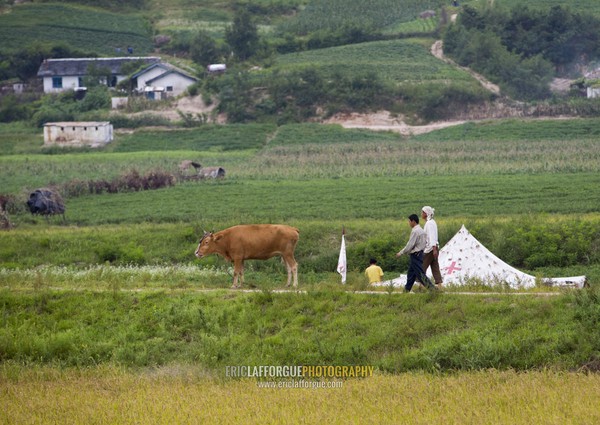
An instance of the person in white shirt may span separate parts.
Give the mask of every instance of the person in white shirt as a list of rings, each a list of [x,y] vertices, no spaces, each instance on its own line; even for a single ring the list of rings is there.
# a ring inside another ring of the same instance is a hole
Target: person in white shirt
[[[426,246],[424,250],[423,267],[425,274],[430,266],[431,270],[436,286],[441,289],[442,284],[442,278],[439,266],[438,258],[439,254],[439,245],[437,224],[434,219],[435,209],[429,206],[424,206],[421,213],[421,217],[427,221],[424,226],[424,230],[426,235]]]

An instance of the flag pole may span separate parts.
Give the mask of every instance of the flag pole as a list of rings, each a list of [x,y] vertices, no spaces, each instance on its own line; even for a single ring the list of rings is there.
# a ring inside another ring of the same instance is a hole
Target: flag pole
[[[345,236],[345,226],[342,226],[342,236],[340,252],[338,262],[337,268],[337,272],[341,275],[341,281],[344,285],[346,281],[347,263],[346,255]]]

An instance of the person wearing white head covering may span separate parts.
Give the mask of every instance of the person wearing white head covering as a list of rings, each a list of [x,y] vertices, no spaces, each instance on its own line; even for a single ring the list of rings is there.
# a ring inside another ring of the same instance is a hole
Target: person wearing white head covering
[[[437,224],[434,219],[435,209],[429,206],[424,206],[421,213],[421,217],[427,221],[424,226],[424,230],[426,234],[426,246],[424,250],[423,267],[425,273],[430,266],[435,283],[438,288],[442,286],[442,278],[438,260],[439,250],[438,231]]]

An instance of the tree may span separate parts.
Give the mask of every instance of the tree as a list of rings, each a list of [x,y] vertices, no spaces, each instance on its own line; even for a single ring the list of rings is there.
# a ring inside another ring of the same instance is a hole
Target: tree
[[[220,55],[216,42],[206,31],[199,31],[194,38],[190,47],[190,55],[192,60],[204,67],[212,63],[217,62]]]
[[[257,52],[259,44],[259,37],[257,27],[253,21],[249,12],[242,8],[240,8],[235,12],[233,24],[226,29],[225,38],[235,55],[242,61],[246,60],[252,56]]]

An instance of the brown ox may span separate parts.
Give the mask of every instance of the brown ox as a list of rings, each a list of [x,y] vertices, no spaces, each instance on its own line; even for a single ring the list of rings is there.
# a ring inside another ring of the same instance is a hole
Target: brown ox
[[[226,260],[234,263],[233,287],[238,287],[243,284],[244,274],[244,260],[251,259],[265,260],[278,255],[282,257],[286,264],[288,275],[286,286],[290,286],[293,274],[294,288],[298,285],[297,272],[297,263],[294,257],[294,250],[299,238],[299,229],[285,225],[269,224],[259,224],[255,225],[237,225],[215,233],[209,232],[204,233],[195,252],[196,257],[200,258],[213,253],[223,256]],[[238,277],[241,282],[238,286]]]

